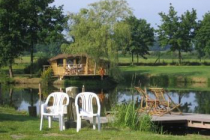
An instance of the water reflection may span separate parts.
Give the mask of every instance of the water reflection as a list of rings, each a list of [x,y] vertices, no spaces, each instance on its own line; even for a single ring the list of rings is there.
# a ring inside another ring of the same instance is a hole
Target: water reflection
[[[181,104],[180,108],[183,112],[188,113],[195,113],[210,114],[210,96],[209,91],[199,91],[178,89],[176,90],[168,90],[168,94],[172,99],[175,102]],[[39,114],[39,106],[41,102],[40,103],[38,92],[39,94],[38,86],[37,84],[37,89],[31,88],[19,88],[13,87],[2,90],[1,97],[1,104],[11,106],[20,111],[26,111],[28,112],[30,108],[36,109],[36,113]],[[139,103],[140,99],[140,95],[139,94],[136,90],[128,88],[124,88],[116,86],[118,87],[115,88],[110,90],[104,89],[99,90],[89,89],[86,86],[86,91],[91,91],[97,93],[100,99],[102,108],[102,114],[104,114],[104,112],[110,111],[112,106],[115,104],[119,103],[123,103],[127,102],[132,101]],[[55,88],[50,88],[54,91],[58,91],[61,89]],[[82,87],[78,87],[78,92],[82,92]],[[45,100],[47,96],[45,92],[45,94],[42,100]],[[153,99],[154,95],[152,93],[148,92]],[[65,88],[63,88],[63,91],[65,91]]]

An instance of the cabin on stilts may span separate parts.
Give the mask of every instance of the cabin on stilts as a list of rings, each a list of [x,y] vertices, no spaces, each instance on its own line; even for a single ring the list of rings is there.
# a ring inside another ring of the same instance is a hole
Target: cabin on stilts
[[[70,76],[106,76],[108,75],[109,63],[107,60],[101,59],[100,59],[98,64],[96,65],[92,58],[87,55],[76,55],[64,54],[60,54],[48,60],[50,65],[44,65],[44,70],[45,70],[50,67],[51,69],[52,67],[53,75],[58,77],[62,79],[63,77]]]

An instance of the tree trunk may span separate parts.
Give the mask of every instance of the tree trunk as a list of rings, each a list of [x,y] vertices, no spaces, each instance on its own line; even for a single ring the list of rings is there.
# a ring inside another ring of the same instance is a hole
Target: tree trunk
[[[181,54],[181,50],[179,50],[179,64],[181,64],[181,60],[182,58]]]
[[[10,105],[13,106],[13,99],[12,101],[13,94],[13,90],[14,89],[10,88],[9,93],[10,101]]]
[[[96,75],[96,63],[95,61],[94,70],[94,75]]]
[[[154,63],[155,65],[158,61],[160,64],[160,52],[158,53],[158,57],[155,61]]]
[[[31,61],[30,74],[32,77],[33,73],[33,56],[34,48],[33,44],[34,45],[32,40],[31,45],[31,51],[30,49],[31,53]]]
[[[9,74],[10,78],[13,78],[13,74],[12,65],[13,64],[9,63]]]
[[[133,64],[133,51],[132,53],[132,66]]]
[[[139,55],[137,53],[137,65],[139,62]]]

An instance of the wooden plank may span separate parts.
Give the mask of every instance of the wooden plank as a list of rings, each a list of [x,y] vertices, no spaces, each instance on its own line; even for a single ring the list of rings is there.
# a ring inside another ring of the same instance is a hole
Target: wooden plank
[[[188,127],[199,128],[201,128],[210,129],[210,122],[194,121],[190,121],[190,119],[187,124]]]
[[[152,116],[152,121],[156,122],[165,123],[186,123],[186,125],[187,127],[200,128],[210,129],[210,115],[204,114],[198,114],[188,113],[184,113],[181,115],[173,115],[167,114],[161,117],[157,116]]]

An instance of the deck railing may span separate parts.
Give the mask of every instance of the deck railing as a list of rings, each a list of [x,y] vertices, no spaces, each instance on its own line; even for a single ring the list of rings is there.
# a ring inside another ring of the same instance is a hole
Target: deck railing
[[[85,65],[81,64],[67,64],[65,67],[65,75],[72,75],[85,74]]]
[[[43,65],[43,69],[44,71],[48,69],[50,66],[53,70],[53,75],[56,76],[62,76],[69,75],[67,76],[75,75],[100,75],[100,74],[97,70],[95,74],[94,74],[94,70],[86,69],[86,68],[85,64],[66,64],[68,65],[63,66],[65,65],[54,66],[48,65]],[[107,72],[105,68],[104,71],[104,75],[107,75]]]

